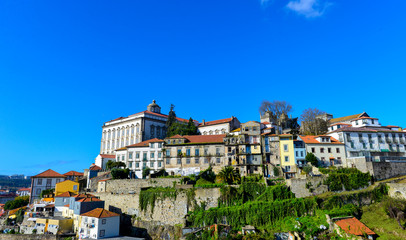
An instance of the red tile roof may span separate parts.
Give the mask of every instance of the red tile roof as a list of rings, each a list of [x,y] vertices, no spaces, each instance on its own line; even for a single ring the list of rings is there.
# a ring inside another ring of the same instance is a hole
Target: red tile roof
[[[100,166],[94,165],[90,167],[89,170],[98,171],[103,169],[99,167]]]
[[[164,114],[151,112],[147,110],[145,111],[144,111],[130,115],[131,116],[132,116],[143,113],[145,114],[149,114],[163,117],[168,118],[168,117],[169,116]],[[105,122],[107,123],[123,119],[130,118],[128,117],[121,117]],[[178,117],[175,119],[181,122],[187,122],[190,120],[179,118]],[[192,120],[196,123],[198,123],[198,121],[194,120]]]
[[[361,236],[365,234],[370,235],[375,235],[376,233],[374,232],[357,219],[354,216],[353,218],[349,218],[336,221],[335,224],[336,224],[342,229],[346,232],[357,236]]]
[[[379,120],[377,118],[365,117],[361,117],[357,118],[350,121],[354,121],[362,119],[368,119]]]
[[[62,175],[67,176],[83,176],[83,173],[75,171],[70,171],[64,174]]]
[[[65,178],[65,176],[58,173],[50,169],[47,170],[37,175],[31,177],[34,178],[38,178],[42,177],[49,178]]]
[[[120,216],[119,214],[106,210],[102,208],[97,208],[95,209],[85,213],[81,214],[81,216],[84,216],[98,218],[106,218]]]
[[[71,197],[75,195],[76,194],[69,191],[68,191],[66,192],[65,192],[54,197]]]
[[[96,197],[94,195],[90,194],[86,193],[88,194],[78,194],[73,196],[73,197],[78,198],[83,198],[92,197]]]
[[[162,142],[163,142],[165,141],[157,138],[155,138],[153,139],[147,140],[142,142],[130,145],[125,148],[132,147],[144,147],[149,146],[149,143]]]
[[[300,136],[301,140],[307,144],[343,144],[336,139],[330,136],[323,135],[313,136],[307,135],[309,136]],[[315,139],[318,137],[329,137],[331,140],[331,142],[320,142],[317,140]]]
[[[103,158],[114,158],[117,156],[115,155],[101,154],[99,155]]]
[[[233,120],[232,116],[231,118],[229,118],[217,120],[205,122],[204,124],[202,123],[199,124],[199,127],[204,126],[214,125],[219,124],[228,123],[232,121]]]
[[[29,188],[21,188],[16,191],[29,191],[30,193],[31,189]]]
[[[76,201],[78,202],[96,202],[101,201],[101,200],[95,197],[86,197],[88,198],[83,198],[79,200]]]
[[[219,134],[221,135],[187,135],[183,136],[177,135],[170,138],[183,138],[188,140],[184,143],[223,143],[223,138],[227,135],[223,134]]]

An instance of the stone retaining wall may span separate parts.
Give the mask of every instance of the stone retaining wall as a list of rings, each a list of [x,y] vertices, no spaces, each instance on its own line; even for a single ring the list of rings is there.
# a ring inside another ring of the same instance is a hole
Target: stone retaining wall
[[[296,198],[308,197],[309,196],[321,194],[328,191],[328,187],[326,185],[322,185],[325,179],[324,175],[319,177],[311,177],[304,179],[290,179],[286,180],[287,186],[289,186],[292,192],[295,194]],[[306,184],[311,183],[311,187],[310,185],[309,188],[306,188]],[[311,193],[310,188],[314,189]]]

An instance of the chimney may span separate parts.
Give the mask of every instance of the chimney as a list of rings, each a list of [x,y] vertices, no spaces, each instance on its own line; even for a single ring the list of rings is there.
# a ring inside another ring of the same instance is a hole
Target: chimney
[[[205,125],[205,120],[203,118],[202,123],[202,125]]]

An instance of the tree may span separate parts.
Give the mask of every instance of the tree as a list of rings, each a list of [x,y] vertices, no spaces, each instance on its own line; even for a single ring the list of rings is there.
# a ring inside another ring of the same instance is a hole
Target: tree
[[[269,114],[270,119],[275,123],[279,125],[281,125],[281,121],[282,121],[284,117],[286,118],[288,115],[292,110],[292,105],[288,103],[285,101],[281,101],[275,100],[272,102],[266,101],[268,100],[263,100],[259,109],[261,116],[265,114]],[[284,119],[286,121],[287,119]]]
[[[115,179],[128,179],[129,171],[129,169],[128,168],[124,169],[113,168],[111,171],[112,178]]]
[[[108,170],[112,170],[113,168],[117,168],[126,167],[126,164],[123,162],[117,162],[110,160],[106,163],[106,167]]]
[[[152,170],[148,167],[147,167],[143,169],[142,174],[142,178],[145,179],[146,179],[146,177],[150,175],[150,170]]]
[[[208,166],[210,167],[205,170],[199,173],[201,174],[198,175],[199,179],[204,179],[212,183],[214,183],[215,179],[216,179],[216,175],[213,171],[211,166]]]
[[[198,129],[194,122],[192,118],[190,117],[187,127],[187,131],[188,131],[187,135],[197,135],[198,133]]]
[[[327,132],[328,128],[328,123],[327,119],[324,119],[320,116],[326,113],[316,108],[308,108],[303,111],[301,116],[300,118],[302,126],[301,129],[301,133],[305,135],[319,135],[324,134]]]
[[[307,165],[303,167],[303,172],[307,175],[312,171],[312,167],[309,165]]]
[[[318,167],[318,161],[316,156],[312,153],[307,153],[306,158],[305,156],[306,161],[312,164],[313,166]]]
[[[4,206],[4,210],[10,210],[25,206],[27,206],[29,202],[29,196],[20,196],[22,197],[17,197],[13,200],[9,201],[6,202]]]
[[[240,181],[240,175],[236,172],[232,166],[226,166],[219,172],[218,176],[221,180],[223,183],[232,184]]]

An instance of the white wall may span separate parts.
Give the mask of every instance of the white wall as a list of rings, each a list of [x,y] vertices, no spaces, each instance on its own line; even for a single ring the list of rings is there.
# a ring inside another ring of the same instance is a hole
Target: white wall
[[[32,188],[31,199],[38,199],[40,198],[40,194],[43,190],[55,188],[56,184],[65,180],[65,178],[37,178],[33,178],[32,184]],[[48,179],[51,181],[50,185],[47,185],[47,181]],[[42,180],[42,182],[40,185],[38,179]]]
[[[213,125],[203,126],[198,127],[198,131],[202,134],[200,135],[216,135],[228,133],[230,132],[230,124],[228,123],[223,123],[221,124],[217,124]]]
[[[81,219],[79,234],[83,237],[87,237],[95,239],[100,239],[119,236],[120,220],[120,216],[117,216],[113,217],[105,218],[83,217]],[[105,231],[103,238],[100,234],[101,229]],[[103,224],[103,219],[105,219],[105,224]],[[92,224],[95,227],[91,227]]]

